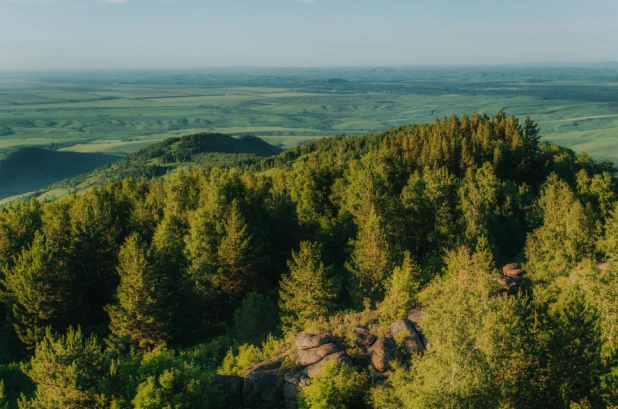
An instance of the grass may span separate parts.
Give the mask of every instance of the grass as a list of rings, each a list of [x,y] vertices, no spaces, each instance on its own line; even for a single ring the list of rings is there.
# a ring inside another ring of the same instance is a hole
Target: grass
[[[547,68],[511,69],[424,69],[276,70],[240,69],[195,73],[141,73],[55,74],[0,78],[0,155],[24,146],[51,145],[65,151],[126,155],[164,138],[198,132],[219,132],[233,135],[254,134],[272,143],[292,147],[309,140],[335,134],[359,134],[378,131],[410,123],[424,123],[434,118],[477,111],[493,113],[500,109],[517,116],[529,115],[538,122],[546,138],[598,156],[618,157],[618,145],[613,142],[618,133],[618,69],[555,69]],[[329,76],[348,79],[350,83],[334,85],[324,82]]]

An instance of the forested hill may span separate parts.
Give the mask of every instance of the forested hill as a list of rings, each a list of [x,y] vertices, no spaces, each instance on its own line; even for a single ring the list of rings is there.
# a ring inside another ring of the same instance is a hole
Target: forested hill
[[[74,191],[81,191],[113,181],[118,181],[131,177],[136,179],[143,178],[149,179],[153,177],[161,176],[180,167],[199,166],[204,168],[221,167],[239,167],[254,163],[265,157],[280,153],[281,149],[271,145],[259,138],[249,135],[241,136],[237,138],[227,135],[212,133],[201,133],[180,137],[170,138],[133,153],[119,160],[96,169],[57,182],[41,190],[38,194],[51,190],[58,194],[69,190]]]
[[[276,408],[280,407],[319,408],[608,408],[618,404],[618,310],[616,286],[618,275],[618,181],[612,164],[542,141],[539,129],[532,121],[515,119],[500,112],[494,116],[475,115],[449,118],[360,137],[329,137],[239,168],[194,167],[179,170],[166,178],[113,181],[83,193],[45,204],[35,201],[10,204],[0,211],[0,386],[0,403],[22,408]]]

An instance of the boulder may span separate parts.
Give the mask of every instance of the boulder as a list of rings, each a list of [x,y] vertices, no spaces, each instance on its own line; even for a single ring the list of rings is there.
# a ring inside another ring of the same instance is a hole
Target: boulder
[[[371,333],[368,329],[359,326],[354,330],[355,340],[355,344],[359,347],[366,350],[377,340],[377,337]]]
[[[279,373],[280,367],[272,367],[272,365],[260,365],[258,364],[249,370],[245,377],[243,385],[243,401],[245,406],[257,409],[273,409],[280,408],[284,403],[282,386],[279,381]]]
[[[520,264],[516,263],[511,263],[509,264],[508,264],[503,267],[503,271],[505,275],[509,275],[506,272],[510,270],[514,270],[519,269],[521,268]]]
[[[413,309],[408,312],[408,316],[407,319],[417,327],[421,323],[424,318],[424,313],[422,310],[418,309]]]
[[[335,344],[329,343],[320,346],[316,348],[311,349],[297,350],[297,364],[301,366],[307,366],[312,365],[318,362],[328,355],[335,353],[339,350]]]
[[[609,263],[605,262],[601,263],[596,264],[596,269],[603,271],[608,271],[610,268],[611,267]]]
[[[286,401],[296,401],[301,388],[305,387],[309,379],[303,372],[297,371],[288,371],[284,376],[284,385],[283,389],[284,397]]]
[[[408,320],[412,323],[415,330],[425,349],[425,350],[430,351],[431,349],[431,345],[426,338],[420,326],[421,323],[424,319],[424,311],[417,309],[413,309],[408,312]]]
[[[243,389],[243,378],[239,376],[214,375],[213,383],[221,392],[227,405],[231,407],[237,407],[241,406],[243,401],[242,397]]]
[[[303,350],[316,348],[330,342],[332,338],[328,335],[315,335],[302,332],[296,335],[296,346],[298,350]]]
[[[504,271],[505,275],[511,277],[517,277],[525,275],[527,273],[523,270],[519,269],[510,269],[512,270],[508,270]]]
[[[391,324],[390,330],[395,339],[403,338],[401,340],[404,347],[413,353],[421,353],[425,351],[425,345],[418,335],[416,330],[411,322],[406,319],[400,319]]]
[[[401,358],[395,342],[392,338],[380,337],[369,350],[371,361],[375,369],[380,372],[384,372],[390,369],[391,362],[402,359]]]
[[[318,374],[321,370],[324,364],[333,360],[337,360],[337,364],[340,365],[344,363],[350,364],[351,362],[348,356],[343,352],[337,352],[339,353],[332,354],[327,356],[323,359],[315,364],[310,366],[308,369],[308,377],[311,378]]]
[[[502,287],[504,291],[511,295],[517,294],[521,290],[525,290],[530,284],[530,280],[523,276],[515,276],[511,277],[505,276],[498,276],[498,282]]]

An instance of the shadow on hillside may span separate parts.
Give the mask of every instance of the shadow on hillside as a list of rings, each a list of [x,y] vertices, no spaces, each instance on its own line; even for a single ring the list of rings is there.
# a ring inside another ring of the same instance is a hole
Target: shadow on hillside
[[[116,156],[99,153],[87,153],[52,151],[40,148],[23,148],[7,156],[0,161],[0,200],[5,198],[35,191],[58,181],[84,173],[90,172],[97,168],[120,159]]]

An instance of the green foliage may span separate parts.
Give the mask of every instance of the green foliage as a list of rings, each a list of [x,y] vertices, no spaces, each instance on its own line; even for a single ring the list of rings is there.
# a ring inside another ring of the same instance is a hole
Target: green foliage
[[[21,341],[30,348],[34,348],[35,344],[45,336],[45,328],[51,325],[56,329],[63,329],[61,324],[72,300],[71,289],[73,278],[63,259],[56,253],[52,245],[47,241],[43,235],[37,232],[28,250],[23,250],[15,260],[15,265],[7,272],[5,285],[12,301],[12,311],[14,319],[14,328]]]
[[[581,203],[567,184],[556,176],[552,175],[543,187],[539,202],[543,220],[542,226],[529,235],[526,247],[526,255],[533,270],[537,272],[539,278],[543,279],[568,272],[580,262],[589,257],[593,257],[595,238],[593,226]]]
[[[148,250],[141,244],[137,235],[133,235],[127,239],[120,252],[118,272],[121,278],[116,295],[118,303],[106,308],[110,316],[110,329],[115,340],[121,341],[125,339],[134,344],[141,350],[147,350],[164,343],[169,336],[169,317],[166,302],[167,289],[160,287],[161,281],[149,262]]]
[[[246,223],[240,211],[238,200],[233,202],[222,227],[222,237],[217,250],[217,256],[219,268],[216,274],[213,278],[213,284],[227,294],[232,298],[236,298],[247,288],[253,277],[252,276],[255,260],[250,236],[248,233]]]
[[[432,408],[493,407],[497,408],[511,397],[517,395],[517,379],[521,374],[522,322],[517,313],[519,308],[517,300],[496,296],[496,283],[490,274],[484,257],[461,248],[458,252],[450,252],[447,260],[448,272],[445,278],[435,280],[418,296],[424,307],[426,316],[422,323],[423,332],[430,341],[432,353],[415,357],[411,370],[399,369],[388,381],[388,390],[378,389],[372,393],[373,407]]]
[[[17,404],[20,397],[24,395],[30,397],[34,394],[35,387],[31,380],[23,371],[19,363],[13,363],[5,365],[0,365],[0,380],[3,384],[4,402],[6,408],[0,403],[0,408],[6,409],[12,409],[17,408]]]
[[[408,312],[416,303],[416,297],[419,291],[421,282],[421,274],[420,269],[411,257],[410,253],[405,253],[403,265],[396,267],[390,279],[390,283],[384,301],[378,305],[381,313],[381,318],[386,324],[391,323],[400,318],[406,317]]]
[[[212,383],[212,374],[196,365],[184,360],[165,348],[158,348],[143,356],[138,372],[138,376],[143,381],[138,385],[136,394],[132,401],[133,407],[137,409],[180,409],[203,408],[208,409],[220,407],[223,400],[216,388]]]
[[[290,272],[282,277],[279,294],[280,298],[279,305],[282,314],[281,318],[285,331],[291,333],[302,328],[310,321],[326,316],[333,306],[333,302],[336,296],[333,279],[329,277],[329,271],[322,262],[318,243],[301,242],[299,252],[292,252],[292,259],[288,264]]]
[[[0,210],[0,348],[3,362],[23,360],[28,348],[16,340],[18,335],[34,349],[31,367],[23,366],[36,384],[37,396],[16,372],[0,374],[11,406],[23,391],[22,407],[129,407],[204,406],[211,389],[210,372],[243,375],[253,364],[283,355],[285,369],[291,364],[290,343],[270,338],[258,346],[279,323],[287,336],[302,329],[339,338],[356,365],[367,357],[357,342],[357,325],[386,337],[390,321],[404,316],[411,306],[424,309],[426,317],[420,327],[429,343],[429,351],[402,363],[370,396],[377,408],[535,407],[562,408],[587,399],[594,408],[617,403],[615,280],[617,179],[612,165],[539,140],[538,128],[529,120],[524,124],[500,112],[494,116],[453,117],[359,137],[335,137],[314,142],[240,169],[182,168],[160,179],[115,182],[51,203],[14,203]],[[167,152],[165,160],[195,163],[201,144],[217,139],[189,138],[164,145],[142,164],[145,169]],[[498,267],[514,260],[523,262],[532,283],[525,292],[507,296],[498,282]],[[337,395],[332,384],[347,388],[347,378],[332,368],[329,387],[315,386],[307,405],[339,405],[336,399],[354,395],[344,406],[360,407],[360,394]],[[98,345],[71,330],[66,337],[43,336],[42,328],[63,331],[72,325],[109,342],[104,355]],[[279,294],[279,315],[269,300]],[[243,143],[260,143],[243,137]]]
[[[2,380],[0,378],[0,408],[5,409],[9,408],[8,407],[8,404],[6,400],[6,397],[4,393],[4,384]]]
[[[354,274],[354,281],[357,286],[356,293],[357,302],[361,302],[363,299],[368,298],[374,303],[383,298],[385,288],[385,283],[392,271],[393,264],[393,258],[388,240],[383,228],[383,224],[380,219],[373,206],[369,213],[366,223],[362,226],[357,238],[351,241],[352,250],[350,263],[345,266]]]
[[[277,340],[269,335],[266,340],[260,347],[250,344],[246,344],[239,346],[235,354],[234,349],[230,349],[226,355],[218,371],[222,375],[230,375],[245,376],[247,370],[257,363],[269,360],[278,354],[281,350],[283,345],[283,341]]]
[[[308,386],[302,389],[299,396],[298,405],[300,409],[339,409],[354,408],[361,404],[364,391],[367,381],[367,376],[363,373],[357,372],[356,369],[344,363],[339,366],[336,360],[332,360],[323,366],[318,375],[311,379]]]
[[[278,322],[278,316],[276,308],[273,302],[269,299],[260,294],[250,293],[243,301],[241,307],[234,312],[234,333],[236,340],[240,343],[258,344],[266,335],[274,331]]]
[[[551,355],[548,367],[550,383],[556,385],[559,395],[563,400],[565,406],[574,401],[579,401],[585,398],[590,399],[597,393],[603,369],[601,358],[601,338],[598,313],[586,300],[584,294],[575,288],[569,288],[562,292],[549,311],[552,329],[547,353]]]
[[[65,335],[55,335],[48,329],[44,339],[37,345],[34,355],[24,370],[37,386],[36,392],[32,400],[22,399],[19,405],[21,409],[37,409],[63,408],[72,409],[101,408],[107,407],[104,393],[104,357],[96,336],[85,338],[80,329],[74,330],[70,327]]]

